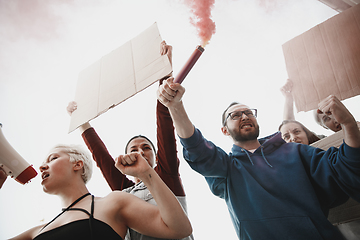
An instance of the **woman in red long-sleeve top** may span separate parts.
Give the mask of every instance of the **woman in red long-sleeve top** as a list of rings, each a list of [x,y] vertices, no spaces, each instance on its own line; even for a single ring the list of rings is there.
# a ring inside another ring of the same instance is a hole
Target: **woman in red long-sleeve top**
[[[158,150],[156,156],[156,163],[155,170],[162,179],[176,196],[185,196],[185,193],[183,189],[179,172],[179,160],[177,157],[176,142],[172,120],[169,114],[168,109],[159,102],[157,102],[156,112],[157,114],[157,136]],[[138,181],[136,178],[134,183],[120,172],[114,165],[114,160],[108,151],[105,145],[97,134],[94,128],[93,128],[87,123],[80,127],[84,129],[82,136],[85,142],[92,154],[95,161],[102,172],[111,189],[114,190],[122,190],[134,186]],[[155,150],[150,140],[144,136],[134,136],[136,137],[131,139],[127,146],[126,153],[130,153],[129,149],[134,145],[131,143],[140,138],[149,144],[143,147],[151,147],[151,151],[154,156]],[[141,151],[145,152],[148,150],[143,150]]]
[[[179,173],[179,160],[177,156],[176,142],[173,123],[169,111],[164,105],[157,101],[156,111],[157,125],[157,154],[153,144],[147,137],[139,135],[130,139],[126,146],[125,153],[129,153],[134,151],[142,153],[148,162],[154,168],[160,177],[174,194],[178,199],[185,210],[187,209],[186,204],[185,194]],[[112,190],[119,190],[129,192],[150,203],[156,205],[156,203],[145,185],[138,179],[130,180],[117,169],[114,164],[114,160],[108,151],[105,145],[89,123],[84,123],[80,128],[82,136],[94,159],[106,180]],[[135,239],[144,240],[157,239],[148,236],[142,235],[130,229],[125,239]],[[163,41],[161,44],[161,54],[167,54],[171,63],[172,47]],[[73,102],[68,105],[68,112],[71,114],[76,108],[76,104]],[[184,239],[193,239],[192,235]],[[162,80],[159,81],[161,85]]]

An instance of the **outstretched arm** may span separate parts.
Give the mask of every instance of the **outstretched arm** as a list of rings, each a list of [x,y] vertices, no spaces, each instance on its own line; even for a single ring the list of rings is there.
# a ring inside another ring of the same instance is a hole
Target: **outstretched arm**
[[[356,121],[353,116],[343,104],[336,96],[330,95],[318,104],[318,110],[328,115],[333,115],[337,122],[340,123],[342,128],[344,132],[344,140],[347,145],[354,148],[360,148],[360,132]]]
[[[292,91],[293,83],[288,79],[284,86],[280,88],[280,90],[283,95],[285,99],[283,115],[283,120],[295,120],[294,110],[293,105],[293,100]]]
[[[120,155],[116,160],[116,167],[124,174],[136,177],[142,180],[149,190],[157,203],[157,207],[143,201],[134,201],[135,197],[131,196],[132,200],[126,201],[126,206],[121,209],[121,213],[129,227],[145,235],[163,238],[183,238],[189,236],[192,232],[192,228],[189,220],[175,196],[157,174],[150,166],[141,154],[135,152],[125,155]]]
[[[172,118],[178,135],[182,138],[188,138],[192,136],[194,132],[194,127],[187,114],[183,105],[182,97],[186,89],[178,83],[173,82],[174,78],[172,77],[163,82],[158,89],[157,94],[158,100],[165,106],[169,109],[170,114]]]
[[[165,53],[168,57],[170,63],[172,66],[172,47],[171,45],[167,45],[165,40],[163,40],[160,45],[160,53],[161,55],[165,55]]]
[[[66,109],[68,114],[71,116],[74,111],[77,110],[77,103],[74,101],[70,101]],[[82,124],[79,128],[81,134],[88,129],[92,127],[91,126],[89,122],[85,122],[87,123]]]
[[[89,122],[81,125],[79,129],[85,143],[92,154],[93,158],[97,165],[100,169],[105,179],[112,190],[122,190],[129,187],[135,184],[130,180],[117,169],[114,164],[115,164],[114,160],[108,151],[105,145],[93,128],[91,126]],[[67,108],[68,115],[71,115],[77,108],[76,102],[70,102]]]
[[[177,155],[177,151],[175,133],[174,129],[173,122],[168,109],[161,103],[157,101],[156,109],[157,137],[157,165],[154,170],[158,173],[161,178],[176,196],[185,196],[185,192],[183,188],[179,172],[179,166],[180,162]]]
[[[157,165],[155,168],[155,170],[164,182],[176,196],[186,196],[182,185],[180,176],[179,171],[179,166],[180,162],[177,155],[176,141],[173,123],[168,109],[161,103],[157,99],[156,110],[157,138]],[[160,48],[160,54],[168,56],[170,63],[172,59],[172,45],[167,45],[165,41],[162,41]],[[164,81],[163,79],[158,82],[160,86]]]

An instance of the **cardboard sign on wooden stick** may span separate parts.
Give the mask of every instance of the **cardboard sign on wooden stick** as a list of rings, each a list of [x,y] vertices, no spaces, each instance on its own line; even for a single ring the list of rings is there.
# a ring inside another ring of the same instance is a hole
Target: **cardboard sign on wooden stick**
[[[74,101],[77,101],[77,110],[73,112],[70,123],[69,132],[70,133],[83,124],[97,117],[108,110],[143,90],[158,80],[168,75],[173,71],[167,55],[160,55],[160,44],[162,40],[156,23],[155,23],[136,37],[126,43],[103,57],[79,73],[75,97]]]
[[[293,82],[293,88],[292,92],[297,111],[308,111],[317,108],[319,102],[331,94],[336,96],[341,100],[349,98],[360,94],[360,3],[318,25],[282,45],[289,79]]]

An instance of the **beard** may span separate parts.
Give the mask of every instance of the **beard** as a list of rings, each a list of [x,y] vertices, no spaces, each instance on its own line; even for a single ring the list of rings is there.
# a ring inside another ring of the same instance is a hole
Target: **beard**
[[[228,129],[230,135],[235,141],[240,142],[255,140],[258,138],[259,134],[259,125],[255,124],[257,125],[254,125],[254,129],[250,131],[244,132],[246,133],[241,133],[241,131],[235,131]]]

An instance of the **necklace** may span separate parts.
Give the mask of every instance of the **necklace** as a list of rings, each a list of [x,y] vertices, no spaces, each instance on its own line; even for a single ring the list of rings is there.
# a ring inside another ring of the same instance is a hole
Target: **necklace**
[[[67,211],[73,206],[84,198],[89,195],[92,195],[88,192],[77,199],[71,204],[66,208],[62,208],[62,212],[59,214],[53,219],[49,222],[43,227],[41,229],[39,232],[41,232],[44,228],[50,224],[61,215],[65,212]]]

